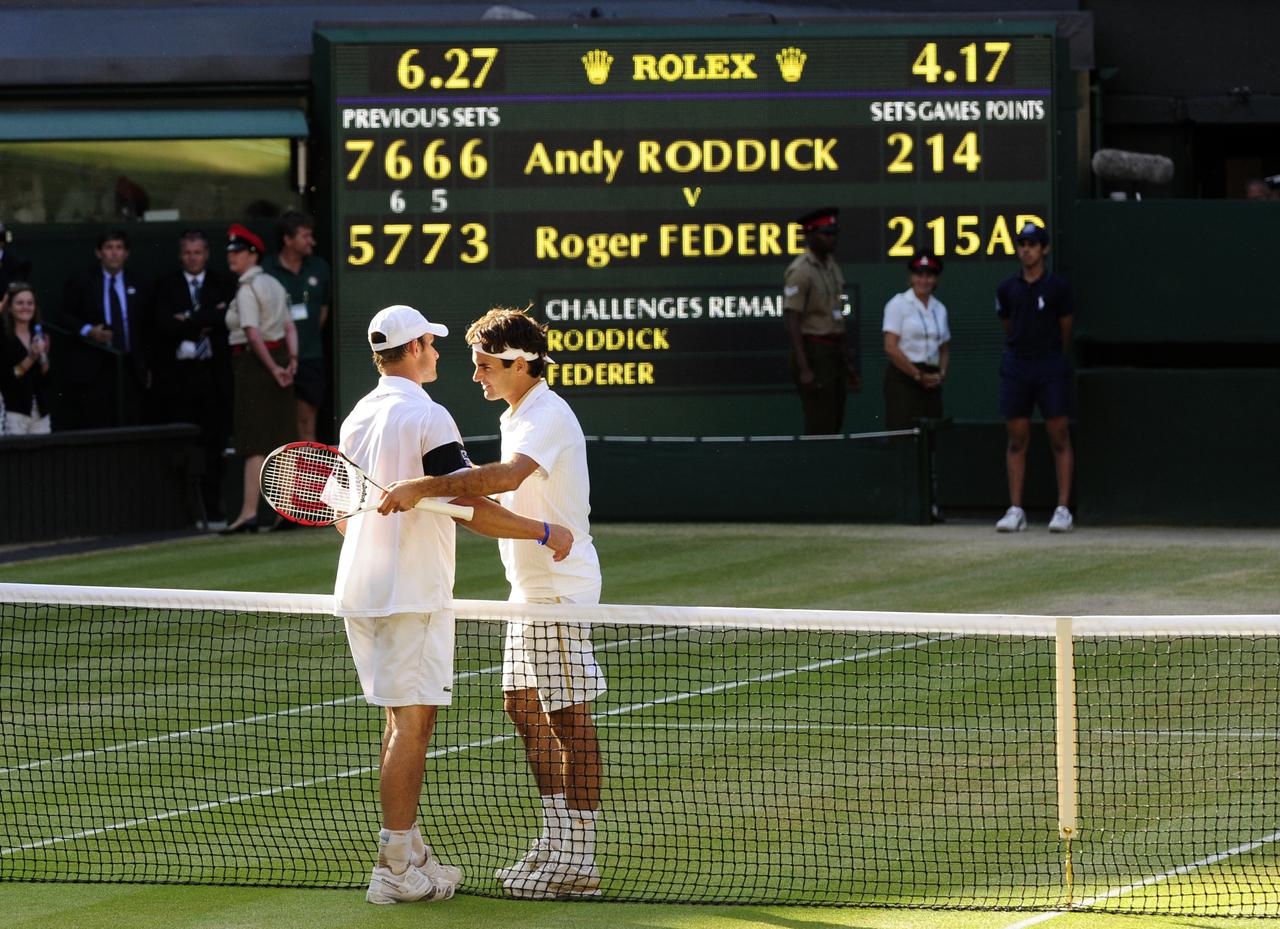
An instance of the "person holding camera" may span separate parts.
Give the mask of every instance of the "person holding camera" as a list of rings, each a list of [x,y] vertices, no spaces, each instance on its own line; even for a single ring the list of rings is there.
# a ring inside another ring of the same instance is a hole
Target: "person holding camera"
[[[33,287],[23,282],[12,282],[0,298],[0,394],[3,398],[4,418],[4,433],[10,435],[48,434],[51,430],[50,410],[49,354],[50,342],[43,329]]]

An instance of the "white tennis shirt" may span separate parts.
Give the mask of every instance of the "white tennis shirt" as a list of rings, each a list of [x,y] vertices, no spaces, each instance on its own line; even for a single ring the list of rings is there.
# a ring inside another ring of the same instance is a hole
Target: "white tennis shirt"
[[[915,363],[938,365],[940,361],[940,347],[951,340],[946,307],[935,297],[930,297],[928,305],[923,304],[913,290],[909,288],[904,292],[895,295],[885,304],[882,331],[898,334],[900,338],[899,347],[909,360]]]
[[[599,563],[590,535],[589,512],[590,488],[584,434],[570,406],[543,381],[539,381],[514,408],[510,408],[500,416],[501,456],[505,462],[517,454],[529,457],[539,465],[516,490],[501,494],[501,505],[522,515],[564,525],[572,531],[575,543],[565,561],[554,563],[551,550],[530,540],[499,539],[500,554],[512,589],[511,599],[517,602],[597,593],[601,583]]]
[[[449,516],[418,510],[384,516],[372,511],[348,518],[335,581],[336,614],[345,617],[375,617],[409,612],[428,613],[444,608],[451,602],[455,570],[455,525]],[[395,481],[423,476],[423,457],[433,450],[451,443],[461,444],[461,436],[448,410],[431,400],[421,386],[406,378],[383,375],[374,390],[359,400],[341,427],[339,448],[383,488]]]

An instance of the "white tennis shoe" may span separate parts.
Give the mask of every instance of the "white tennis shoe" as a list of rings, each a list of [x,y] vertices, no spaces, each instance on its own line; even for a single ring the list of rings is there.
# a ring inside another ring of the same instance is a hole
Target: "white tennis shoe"
[[[456,888],[463,880],[464,876],[463,872],[459,867],[443,863],[434,857],[431,847],[426,845],[426,856],[423,862],[415,867],[423,872],[437,884],[451,884]]]
[[[1011,506],[1001,518],[996,523],[997,532],[1020,532],[1027,530],[1027,523],[1024,510],[1018,506]]]
[[[523,878],[537,871],[539,867],[549,860],[556,849],[554,844],[550,838],[540,837],[533,844],[525,856],[514,864],[495,871],[495,877],[499,883],[504,885],[508,882]]]
[[[533,872],[514,878],[503,883],[504,892],[509,896],[525,899],[553,899],[567,897],[597,896],[601,894],[600,885],[601,879],[597,868],[592,865],[584,866],[571,862],[562,852],[553,855]]]
[[[1060,533],[1071,532],[1073,528],[1073,517],[1069,509],[1064,506],[1058,506],[1055,510],[1048,526],[1049,532]]]
[[[367,902],[380,905],[419,901],[442,901],[450,899],[454,892],[454,884],[443,880],[438,881],[420,867],[409,866],[402,874],[395,874],[389,867],[376,866],[373,870],[366,896]],[[429,856],[424,864],[432,862]]]

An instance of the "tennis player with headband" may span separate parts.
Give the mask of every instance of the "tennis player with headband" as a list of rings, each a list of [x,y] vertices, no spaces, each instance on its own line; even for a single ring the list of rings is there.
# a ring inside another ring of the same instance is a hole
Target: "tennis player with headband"
[[[416,819],[423,786],[426,753],[439,708],[452,702],[454,619],[450,606],[455,570],[455,527],[448,516],[416,509],[386,519],[370,512],[335,524],[344,537],[335,582],[336,613],[344,618],[350,648],[366,701],[385,708],[386,722],[380,764],[380,796],[382,812],[378,859],[365,899],[381,904],[450,898],[463,875],[458,868],[437,862],[424,842]],[[453,417],[421,388],[437,378],[435,338],[448,335],[447,327],[430,322],[413,307],[398,305],[379,311],[369,324],[368,339],[380,377],[377,386],[356,404],[340,429],[340,450],[382,486],[411,475],[445,475],[470,465]],[[524,538],[550,562],[565,557],[573,547],[573,535],[562,526],[518,516],[484,497],[457,501],[474,508],[473,520],[463,524],[484,536]]]
[[[583,431],[568,404],[549,388],[542,376],[548,362],[546,329],[523,310],[497,308],[475,321],[465,335],[473,353],[474,381],[481,385],[485,399],[509,404],[500,418],[502,460],[444,477],[426,477],[391,485],[379,509],[385,514],[409,510],[420,498],[499,494],[503,505],[521,512],[540,512],[571,529],[575,541],[569,556],[558,562],[536,544],[504,539],[498,544],[514,602],[598,604],[602,580],[588,522],[590,485]],[[504,707],[522,739],[543,803],[543,830],[523,859],[495,874],[508,895],[526,898],[598,895],[600,878],[595,858],[595,836],[600,794],[601,757],[589,703],[605,692],[605,679],[595,659],[588,623],[511,623],[508,628],[503,667]]]

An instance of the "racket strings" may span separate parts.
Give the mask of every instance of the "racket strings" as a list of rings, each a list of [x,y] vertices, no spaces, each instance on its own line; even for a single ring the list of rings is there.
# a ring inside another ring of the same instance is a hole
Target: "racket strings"
[[[262,492],[274,509],[286,518],[306,524],[328,524],[359,509],[364,497],[364,480],[343,458],[324,448],[306,447],[290,447],[278,451],[268,458],[262,473]]]

